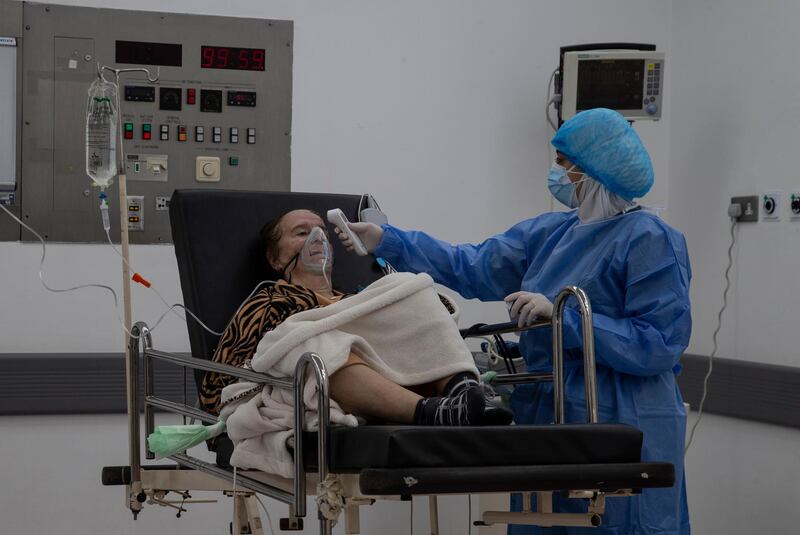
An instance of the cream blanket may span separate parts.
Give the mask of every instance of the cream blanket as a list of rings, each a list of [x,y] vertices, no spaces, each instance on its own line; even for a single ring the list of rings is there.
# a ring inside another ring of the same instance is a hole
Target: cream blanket
[[[252,360],[252,369],[278,377],[291,377],[300,356],[306,352],[315,352],[324,360],[329,377],[346,362],[351,350],[387,379],[404,386],[424,384],[463,371],[477,372],[471,353],[458,332],[458,328],[441,302],[429,274],[394,273],[381,278],[358,294],[327,306],[295,314],[263,337]],[[226,420],[227,431],[235,446],[231,461],[234,466],[261,470],[287,477],[293,477],[293,460],[285,444],[293,435],[294,405],[291,391],[267,386],[249,399],[245,394],[258,385],[240,382],[223,389],[221,417]],[[318,424],[315,380],[310,372],[304,391],[307,430],[316,429]],[[331,400],[330,421],[335,424],[355,426],[359,423],[354,416],[343,412],[336,402]]]

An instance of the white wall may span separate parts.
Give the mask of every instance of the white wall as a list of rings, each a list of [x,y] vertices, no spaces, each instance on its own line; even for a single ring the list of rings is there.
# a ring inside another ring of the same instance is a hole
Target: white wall
[[[674,224],[686,234],[693,260],[694,276],[692,290],[695,332],[690,351],[705,354],[711,353],[711,335],[721,301],[729,240],[729,221],[726,212],[730,197],[774,190],[786,192],[800,191],[800,176],[795,170],[794,156],[800,143],[800,102],[791,96],[800,81],[800,73],[792,67],[800,41],[794,23],[800,16],[800,4],[791,0],[766,2],[757,6],[750,2],[713,0],[689,1],[676,0],[671,64],[681,74],[672,79],[670,186],[670,201]],[[796,366],[800,365],[793,329],[797,319],[791,312],[800,297],[796,269],[800,239],[800,222],[789,222],[784,201],[783,221],[741,225],[738,232],[732,290],[720,339],[719,355]]]
[[[800,4],[787,0],[755,4],[744,0],[556,1],[319,1],[161,2],[142,0],[138,8],[295,20],[292,180],[296,191],[373,192],[398,226],[425,229],[445,239],[476,241],[551,207],[545,184],[550,133],[543,117],[546,83],[561,44],[609,40],[654,42],[667,53],[666,118],[658,124],[636,124],[656,164],[657,183],[648,203],[667,206],[666,218],[686,234],[694,267],[693,300],[695,327],[690,351],[707,354],[722,290],[728,227],[725,212],[730,195],[800,189],[792,156],[797,152],[800,103],[794,95],[800,76],[794,67]],[[0,462],[0,481],[20,481],[0,491],[1,532],[120,533],[194,533],[199,528],[224,531],[229,502],[192,511],[179,521],[169,512],[149,507],[135,525],[123,508],[119,490],[99,487],[99,466],[126,462],[124,418],[113,416],[0,418],[0,453],[11,453],[15,462]],[[799,504],[795,488],[800,476],[800,431],[707,415],[687,459],[690,505],[695,534],[787,533]],[[720,356],[800,366],[793,344],[794,308],[800,287],[792,284],[800,225],[786,221],[740,228],[730,306],[721,335]],[[107,296],[93,290],[58,296],[44,292],[35,277],[40,251],[35,245],[0,244],[1,352],[120,351],[121,339]],[[99,280],[119,286],[115,253],[102,246],[62,245],[49,248],[47,278],[56,286]],[[133,258],[173,301],[181,299],[171,246],[134,246]],[[367,514],[365,532],[406,533],[408,504],[388,503]],[[169,318],[154,336],[163,349],[184,350],[189,346],[179,320]],[[136,288],[135,317],[152,323],[162,310],[158,301]],[[463,533],[465,506],[454,498],[444,516],[447,533]],[[463,322],[502,318],[502,307],[468,304]],[[122,9],[129,5],[119,0],[64,2]],[[415,531],[426,529],[419,502]]]
[[[294,191],[372,192],[397,226],[426,229],[445,240],[478,241],[521,220],[551,208],[545,180],[549,166],[548,141],[551,133],[543,117],[547,79],[557,63],[559,45],[586,42],[620,40],[652,42],[669,51],[670,24],[649,28],[646,20],[670,21],[670,4],[656,1],[551,2],[462,2],[320,1],[164,2],[144,0],[136,6],[145,9],[295,20],[292,171]],[[3,352],[120,351],[122,336],[109,297],[97,289],[55,296],[42,288],[35,276],[41,251],[37,245],[0,243],[0,288],[5,304],[0,329]],[[119,287],[119,262],[112,250],[102,245],[50,246],[44,277],[53,286],[61,287],[88,282],[101,282]],[[171,303],[182,299],[171,246],[132,246],[132,264],[152,280]],[[652,197],[657,204],[666,204],[669,119],[657,124],[643,124],[639,127],[654,157],[659,181]],[[188,339],[178,319],[171,316],[154,334],[155,343],[166,350],[188,350]],[[153,324],[164,308],[151,292],[137,286],[134,290],[134,318]],[[504,306],[467,307],[461,323],[503,319]],[[129,7],[129,2],[104,0],[61,3],[117,8]],[[48,335],[41,336],[40,325],[48,325]]]
[[[705,355],[712,351],[712,334],[721,304],[730,228],[726,212],[730,196],[765,192],[800,190],[800,180],[794,161],[800,141],[800,102],[793,98],[800,76],[795,67],[799,40],[795,22],[800,18],[800,4],[789,0],[754,3],[743,0],[674,0],[673,24],[670,89],[671,144],[669,197],[671,222],[686,234],[693,266],[692,297],[694,331],[689,351]],[[693,527],[698,534],[790,533],[800,501],[795,489],[800,477],[800,431],[712,416],[702,422],[687,458],[687,479]],[[719,340],[718,356],[800,367],[795,334],[797,320],[794,312],[800,293],[796,280],[800,234],[800,223],[789,222],[785,211],[781,222],[742,225],[738,230],[731,290]]]

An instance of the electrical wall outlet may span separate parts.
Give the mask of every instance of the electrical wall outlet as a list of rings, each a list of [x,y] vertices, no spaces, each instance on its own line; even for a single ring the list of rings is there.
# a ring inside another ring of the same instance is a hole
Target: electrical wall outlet
[[[155,196],[155,211],[168,211],[170,203],[170,196]]]
[[[780,202],[782,195],[778,192],[764,192],[761,197],[762,221],[780,221],[781,215],[781,206]]]
[[[733,197],[731,199],[731,204],[739,204],[741,207],[741,215],[735,219],[739,222],[757,222],[759,213],[759,197],[756,195],[749,196]]]
[[[144,196],[127,196],[127,201],[128,231],[144,231]]]
[[[800,221],[800,192],[793,192],[789,194],[788,200],[790,219],[793,221]]]

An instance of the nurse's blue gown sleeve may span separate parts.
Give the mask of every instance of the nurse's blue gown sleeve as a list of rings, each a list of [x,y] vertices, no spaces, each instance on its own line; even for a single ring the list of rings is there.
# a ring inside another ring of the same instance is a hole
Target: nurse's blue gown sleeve
[[[676,248],[667,233],[644,230],[629,237],[617,236],[613,259],[625,273],[624,279],[616,282],[625,289],[623,304],[613,317],[599,312],[597,306],[593,312],[597,361],[619,372],[642,376],[655,375],[674,368],[689,341],[691,320],[688,294],[689,266],[685,260],[676,256],[676,249],[685,251],[685,243]],[[509,294],[519,290],[530,258],[547,254],[558,242],[557,229],[567,216],[562,213],[552,213],[519,223],[505,232],[492,237],[479,244],[452,245],[420,232],[400,230],[384,224],[384,238],[374,254],[385,257],[399,269],[430,274],[435,281],[456,291],[466,298],[478,298],[485,301],[502,299]],[[565,349],[579,349],[582,345],[580,315],[569,304],[565,314]],[[606,291],[591,291],[592,280],[569,282],[582,286],[593,299]],[[543,288],[530,291],[548,291]],[[552,300],[556,295],[546,295]]]
[[[667,234],[643,233],[618,250],[620,264],[626,265],[627,273],[624,282],[624,299],[617,318],[593,311],[593,321],[597,361],[619,372],[641,376],[657,375],[674,369],[689,341],[691,330],[691,319],[688,282],[691,276],[687,262],[676,256],[676,250]],[[566,349],[582,348],[582,336],[580,316],[576,309],[566,309],[564,328]]]
[[[547,237],[553,218],[541,216],[518,224],[501,234],[491,237],[477,245],[471,244],[453,245],[435,238],[423,232],[413,231],[403,231],[390,225],[383,225],[384,236],[374,254],[387,258],[398,270],[428,273],[436,282],[456,291],[466,298],[477,298],[484,301],[501,300],[509,294],[519,290],[522,279],[528,268],[529,252],[540,247]]]

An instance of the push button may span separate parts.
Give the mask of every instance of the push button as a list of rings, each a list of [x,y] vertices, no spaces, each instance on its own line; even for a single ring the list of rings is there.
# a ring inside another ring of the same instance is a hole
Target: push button
[[[151,124],[145,122],[142,126],[142,139],[145,140],[150,140],[151,138]]]
[[[198,142],[204,142],[204,127],[200,126],[196,126],[195,129],[195,141]]]
[[[165,141],[169,140],[169,125],[165,124],[161,124],[160,127],[160,139],[161,141]]]
[[[187,130],[186,126],[182,125],[177,126],[178,140],[179,142],[183,142],[187,141]]]
[[[125,123],[124,124],[124,139],[133,139],[134,135],[134,127],[133,123],[127,122]]]

